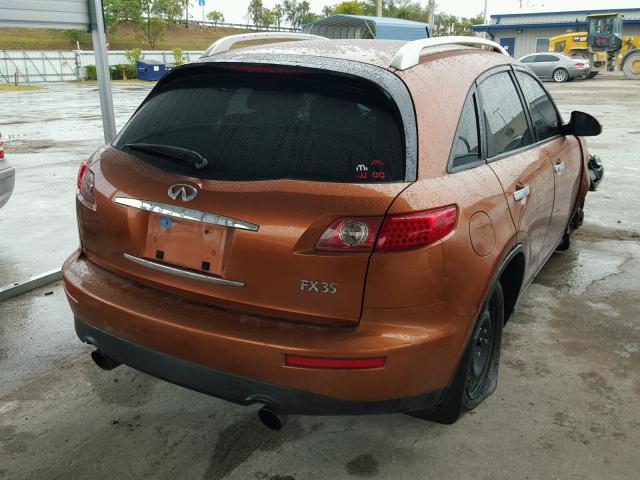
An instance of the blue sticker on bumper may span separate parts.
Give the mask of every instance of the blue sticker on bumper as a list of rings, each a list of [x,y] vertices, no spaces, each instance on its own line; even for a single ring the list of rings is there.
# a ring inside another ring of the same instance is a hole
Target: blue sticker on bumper
[[[160,224],[161,228],[168,229],[171,227],[172,223],[171,217],[163,216],[160,218]]]

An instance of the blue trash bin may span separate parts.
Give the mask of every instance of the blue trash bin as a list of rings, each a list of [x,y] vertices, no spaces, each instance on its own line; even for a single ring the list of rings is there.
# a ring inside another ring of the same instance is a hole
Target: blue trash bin
[[[166,71],[165,64],[161,62],[150,60],[145,61],[143,60],[138,60],[137,63],[138,79],[146,81],[157,81],[161,79],[164,75]]]

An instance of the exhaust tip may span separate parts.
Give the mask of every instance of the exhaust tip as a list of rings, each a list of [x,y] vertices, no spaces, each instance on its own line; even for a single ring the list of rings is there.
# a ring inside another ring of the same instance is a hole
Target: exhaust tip
[[[286,423],[287,416],[280,415],[272,410],[271,408],[265,406],[259,410],[258,415],[261,422],[268,428],[273,431],[279,431],[283,428]]]
[[[120,363],[113,359],[103,354],[98,350],[94,350],[96,351],[91,352],[91,357],[95,364],[99,367],[104,370],[109,371],[114,369],[120,365]]]

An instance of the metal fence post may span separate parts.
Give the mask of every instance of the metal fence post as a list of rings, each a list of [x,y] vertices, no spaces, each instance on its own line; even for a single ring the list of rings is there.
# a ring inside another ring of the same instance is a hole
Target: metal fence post
[[[92,36],[95,55],[96,55],[96,70],[102,115],[102,119],[105,142],[109,143],[116,137],[116,129],[111,86],[110,71],[108,56],[106,48],[106,37],[104,27],[102,0],[89,0]]]

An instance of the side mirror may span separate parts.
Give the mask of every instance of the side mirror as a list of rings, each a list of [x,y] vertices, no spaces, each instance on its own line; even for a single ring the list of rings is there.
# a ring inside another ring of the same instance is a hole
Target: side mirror
[[[578,111],[572,111],[570,122],[563,127],[563,133],[568,135],[585,136],[598,136],[602,131],[602,126],[594,117],[586,113]]]

